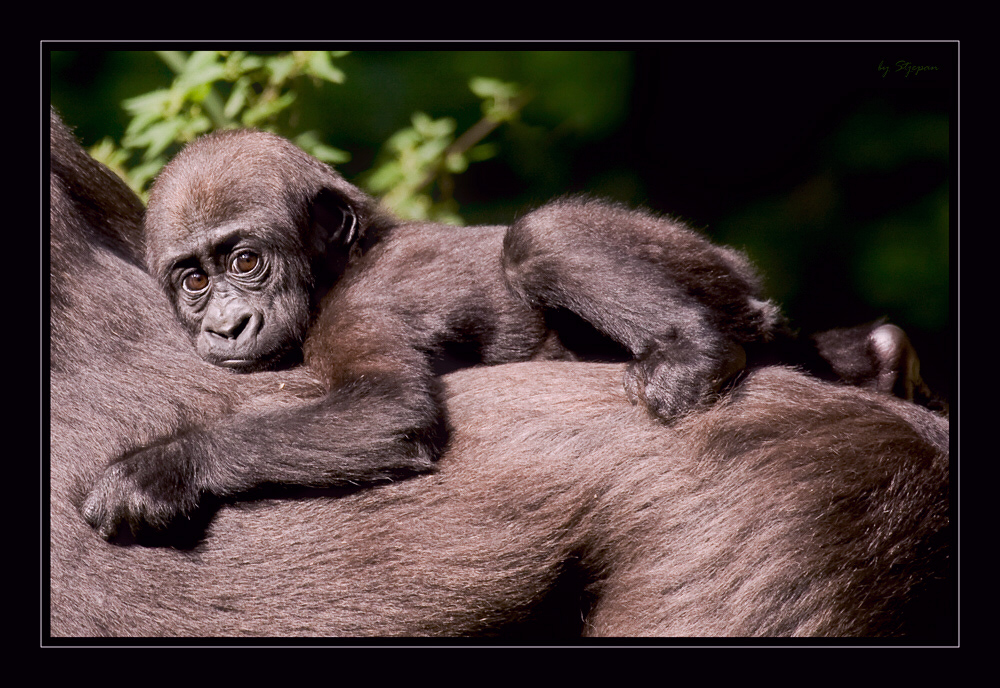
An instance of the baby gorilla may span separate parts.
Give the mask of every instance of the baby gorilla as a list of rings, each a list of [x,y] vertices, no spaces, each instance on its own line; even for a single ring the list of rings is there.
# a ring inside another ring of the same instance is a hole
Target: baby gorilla
[[[184,149],[156,180],[145,219],[146,264],[164,285],[177,312],[206,360],[241,371],[306,364],[301,370],[321,387],[299,380],[270,400],[213,418],[209,426],[188,425],[169,436],[130,448],[110,463],[81,506],[82,516],[106,538],[115,538],[123,521],[140,539],[179,524],[181,532],[198,537],[198,508],[242,495],[268,495],[273,486],[350,489],[430,470],[449,433],[438,397],[439,372],[463,364],[623,354],[632,360],[625,373],[627,393],[667,421],[708,398],[743,365],[746,351],[756,366],[773,358],[888,392],[917,391],[916,360],[905,334],[883,323],[841,331],[825,344],[800,346],[778,323],[777,308],[759,297],[759,281],[741,254],[711,244],[677,223],[603,202],[569,198],[549,204],[506,227],[457,228],[425,223],[399,223],[332,170],[279,137],[245,130],[206,136]]]
[[[332,393],[363,380],[380,382],[400,406],[429,409],[425,419],[439,416],[434,395],[436,373],[464,364],[589,357],[622,350],[632,360],[624,380],[629,395],[666,421],[702,402],[743,365],[742,344],[769,339],[779,321],[778,308],[761,297],[761,284],[747,258],[732,249],[716,246],[680,223],[598,200],[560,199],[524,216],[512,225],[463,228],[423,222],[401,223],[377,207],[376,202],[331,169],[279,136],[241,129],[210,134],[188,145],[161,173],[152,190],[145,223],[148,268],[161,281],[203,358],[239,370],[283,367],[303,360],[327,382]],[[427,438],[428,426],[408,432],[417,442]]]
[[[224,131],[192,142],[166,167],[154,184],[144,221],[147,268],[159,279],[203,359],[239,371],[283,368],[304,362],[325,393],[273,408],[223,416],[209,428],[193,427],[117,458],[83,504],[85,518],[109,538],[125,520],[134,533],[165,529],[189,516],[210,496],[225,498],[273,485],[319,488],[360,486],[430,470],[449,436],[440,397],[440,373],[464,365],[546,359],[626,357],[625,391],[663,420],[671,420],[709,398],[746,363],[744,345],[768,340],[778,327],[778,308],[761,298],[759,280],[742,254],[714,245],[679,223],[605,202],[581,199],[561,199],[526,215],[512,225],[463,228],[420,222],[400,223],[334,171],[280,137],[255,131]],[[282,438],[310,439],[293,446]],[[239,455],[238,465],[223,458]]]

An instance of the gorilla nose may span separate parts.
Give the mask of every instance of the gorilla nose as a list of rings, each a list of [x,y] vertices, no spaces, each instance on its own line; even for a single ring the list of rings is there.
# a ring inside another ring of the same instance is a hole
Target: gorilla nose
[[[204,330],[224,339],[235,340],[249,330],[253,330],[254,313],[247,311],[231,312],[220,313],[216,318],[207,318],[204,324]]]
[[[250,316],[246,315],[238,319],[228,321],[220,323],[216,323],[209,329],[215,334],[230,339],[237,339],[241,333],[245,330],[250,321]]]

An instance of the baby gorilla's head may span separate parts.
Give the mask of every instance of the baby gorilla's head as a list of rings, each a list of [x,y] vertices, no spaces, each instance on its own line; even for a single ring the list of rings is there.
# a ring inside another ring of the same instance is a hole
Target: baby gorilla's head
[[[301,345],[315,309],[318,294],[343,266],[359,231],[358,210],[367,206],[370,200],[331,169],[281,137],[250,129],[212,133],[191,143],[166,166],[154,184],[144,222],[147,266],[166,289],[179,319],[193,336],[198,353],[211,363],[243,371],[275,367],[299,360]]]

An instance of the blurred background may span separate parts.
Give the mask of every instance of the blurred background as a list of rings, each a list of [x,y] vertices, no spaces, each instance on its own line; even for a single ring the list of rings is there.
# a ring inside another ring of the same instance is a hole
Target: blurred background
[[[465,224],[502,223],[558,194],[586,192],[680,217],[717,241],[743,248],[764,273],[768,294],[781,303],[793,326],[805,333],[886,318],[906,329],[921,356],[923,377],[937,393],[950,398],[956,339],[949,268],[955,241],[950,206],[952,118],[957,110],[957,45],[947,43],[655,43],[630,51],[369,51],[366,45],[318,46],[351,49],[285,77],[279,109],[245,119],[293,138],[306,133],[303,146],[331,162],[350,180],[386,197],[405,187],[404,172],[415,151],[433,151],[437,167],[418,169],[422,183],[407,187],[399,207]],[[158,143],[156,123],[136,128],[150,102],[136,97],[169,89],[194,71],[192,54],[88,50],[86,44],[50,51],[50,100],[86,146],[134,171],[169,158],[183,139],[219,122],[200,115],[210,105],[200,84],[187,86],[188,123]],[[250,99],[264,97],[288,52],[251,52],[244,62],[267,60],[271,82],[243,81]],[[215,84],[228,117],[237,110],[235,84]]]

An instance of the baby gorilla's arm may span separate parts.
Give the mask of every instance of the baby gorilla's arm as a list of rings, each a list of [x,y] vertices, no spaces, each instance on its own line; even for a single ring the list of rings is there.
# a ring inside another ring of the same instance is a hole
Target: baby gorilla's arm
[[[225,498],[268,485],[293,485],[311,487],[339,487],[384,482],[432,469],[445,432],[436,396],[430,389],[414,389],[421,383],[370,372],[338,386],[323,397],[291,406],[286,402],[247,412],[235,413],[217,420],[210,428],[198,428],[176,435],[166,442],[137,450],[110,464],[85,501],[82,511],[85,518],[104,538],[112,538],[123,523],[129,525],[133,533],[168,528],[175,520],[191,516],[207,494]]]

